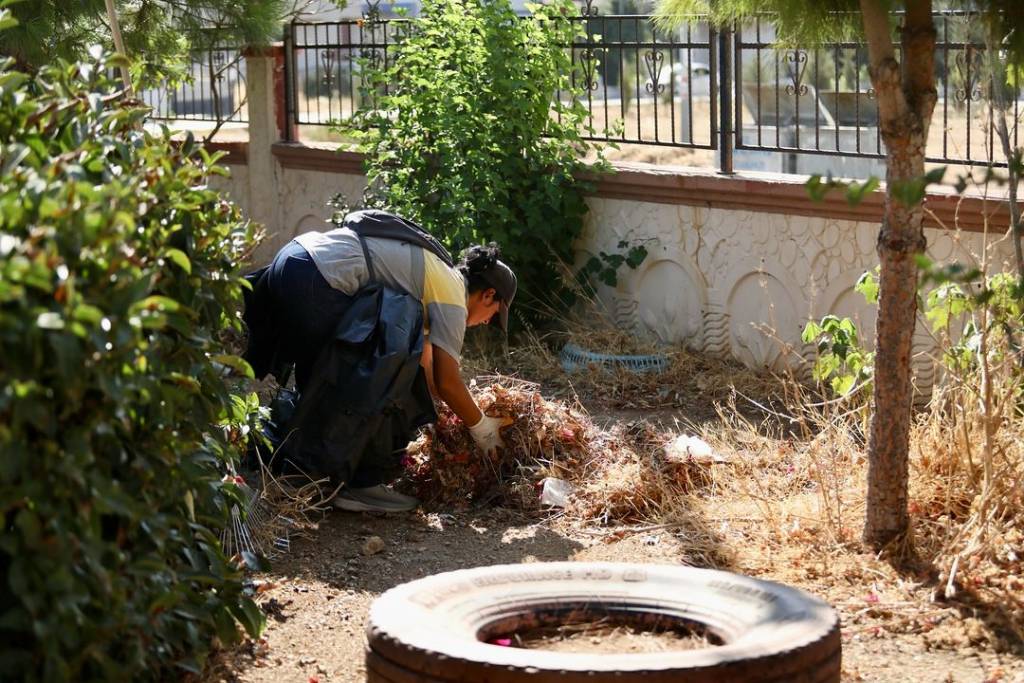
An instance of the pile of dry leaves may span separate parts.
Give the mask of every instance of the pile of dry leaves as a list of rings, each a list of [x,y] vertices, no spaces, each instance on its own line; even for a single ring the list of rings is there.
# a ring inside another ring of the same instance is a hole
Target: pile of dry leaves
[[[410,445],[407,451],[407,486],[429,506],[459,507],[494,503],[534,512],[542,507],[541,496],[546,481],[558,480],[571,491],[564,505],[567,514],[577,518],[605,522],[635,520],[652,516],[670,497],[686,491],[706,476],[706,465],[665,449],[671,437],[642,422],[606,431],[595,426],[581,407],[543,398],[536,384],[504,376],[487,377],[473,388],[474,398],[488,416],[508,418],[512,422],[501,431],[506,447],[487,457],[476,448],[465,424],[447,408],[440,405],[438,422]]]

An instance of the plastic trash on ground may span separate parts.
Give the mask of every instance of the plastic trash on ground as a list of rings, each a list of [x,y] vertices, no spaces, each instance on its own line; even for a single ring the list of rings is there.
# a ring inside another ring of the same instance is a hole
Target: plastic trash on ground
[[[573,491],[573,486],[568,482],[564,480],[552,477],[547,477],[541,481],[541,485],[540,504],[546,506],[563,508],[567,506],[569,498]]]
[[[709,444],[697,437],[683,434],[677,437],[665,446],[665,458],[676,462],[691,461],[704,464],[721,463],[729,462],[727,458],[714,451]]]

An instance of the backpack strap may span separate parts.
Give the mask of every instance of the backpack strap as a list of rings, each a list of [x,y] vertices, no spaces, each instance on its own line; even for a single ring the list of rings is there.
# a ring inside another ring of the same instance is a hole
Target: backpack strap
[[[368,277],[368,283],[372,283],[376,281],[376,277],[371,256],[369,252],[365,237],[360,233],[356,231],[364,257],[366,265]]]

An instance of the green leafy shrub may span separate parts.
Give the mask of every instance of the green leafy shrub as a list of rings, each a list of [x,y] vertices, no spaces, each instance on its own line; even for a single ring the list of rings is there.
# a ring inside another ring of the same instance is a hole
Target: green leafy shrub
[[[237,641],[239,621],[254,636],[264,626],[261,610],[242,593],[240,564],[223,557],[216,534],[239,490],[223,476],[243,445],[250,413],[246,398],[231,395],[232,374],[252,372],[241,359],[224,353],[216,338],[225,328],[239,328],[242,287],[237,265],[254,234],[237,209],[206,187],[209,174],[221,172],[203,150],[143,131],[144,110],[123,104],[105,74],[115,61],[94,50],[88,63],[47,65],[33,78],[12,70],[10,59],[0,65],[0,507],[4,529],[0,543],[0,680],[109,681],[164,678],[169,668],[198,670],[214,639]]]
[[[824,316],[819,322],[809,321],[802,332],[802,342],[816,344],[817,357],[811,373],[816,382],[827,383],[836,396],[846,396],[859,389],[864,406],[870,397],[870,383],[874,368],[874,353],[864,349],[855,323],[850,318],[840,318],[832,314]],[[856,283],[855,290],[862,294],[868,303],[877,305],[879,292],[876,272],[869,271],[863,274]]]
[[[946,370],[962,375],[978,372],[983,362],[1013,360],[1024,356],[1024,286],[1014,274],[1001,271],[985,277],[980,269],[957,263],[938,265],[920,254],[917,259],[921,274],[919,290],[921,312],[938,340],[941,351],[940,361]],[[873,371],[874,353],[864,350],[854,321],[828,314],[819,322],[809,321],[802,334],[803,343],[817,343],[817,355],[812,375],[816,381],[828,383],[834,393],[843,397],[858,387],[869,388]],[[878,268],[862,274],[855,287],[869,304],[877,305],[879,293]]]
[[[804,343],[816,343],[818,355],[813,370],[813,378],[819,382],[827,382],[834,393],[843,396],[860,387],[869,381],[873,370],[873,353],[865,351],[861,345],[855,323],[848,318],[840,318],[834,315],[825,315],[820,322],[809,321],[805,327],[801,338]]]
[[[384,69],[383,60],[364,60],[363,75],[372,90],[372,107],[357,114],[345,129],[359,132],[368,160],[368,181],[376,196],[369,197],[369,204],[386,207],[420,223],[456,252],[475,242],[496,241],[517,273],[523,298],[550,302],[566,272],[563,265],[573,262],[573,243],[581,233],[587,208],[582,195],[586,185],[575,175],[585,167],[581,157],[590,147],[580,136],[588,115],[573,87],[570,45],[583,26],[566,19],[579,13],[570,0],[558,0],[543,6],[531,6],[532,17],[518,18],[507,0],[426,0],[416,24],[403,32]]]
[[[949,370],[959,373],[977,372],[986,356],[989,362],[1020,359],[1024,354],[1024,284],[1012,273],[1000,272],[985,276],[980,269],[956,263],[941,266],[920,255],[918,261],[923,285],[933,285],[924,298],[924,314],[934,334],[938,335],[943,344],[942,362]]]
[[[587,260],[577,272],[575,277],[577,289],[586,298],[592,300],[597,296],[596,282],[613,288],[618,285],[619,271],[624,264],[631,270],[636,270],[646,259],[649,253],[645,243],[654,240],[650,238],[641,240],[620,240],[617,244],[617,249],[627,251],[607,253],[603,251]]]

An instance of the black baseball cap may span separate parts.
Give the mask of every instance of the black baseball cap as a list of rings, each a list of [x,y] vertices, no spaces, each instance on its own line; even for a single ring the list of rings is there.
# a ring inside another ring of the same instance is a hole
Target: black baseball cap
[[[485,282],[495,290],[500,302],[497,320],[498,324],[502,331],[507,333],[509,309],[517,290],[517,278],[509,266],[500,260],[496,260],[493,266],[479,274]]]

